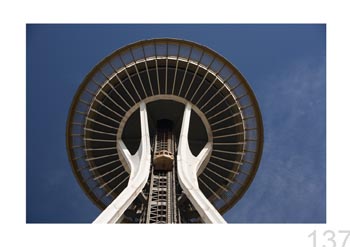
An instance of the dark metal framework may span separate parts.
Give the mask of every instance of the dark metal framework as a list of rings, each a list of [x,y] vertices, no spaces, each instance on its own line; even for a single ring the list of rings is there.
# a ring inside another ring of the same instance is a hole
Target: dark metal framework
[[[117,137],[123,137],[123,127],[142,100],[150,102],[160,100],[162,96],[173,96],[192,103],[209,124],[208,137],[212,137],[213,147],[210,159],[198,177],[200,189],[222,215],[241,198],[250,185],[258,169],[263,147],[263,128],[261,114],[254,94],[247,82],[239,71],[223,57],[206,47],[189,41],[173,39],[153,39],[130,44],[114,52],[94,67],[81,84],[73,100],[68,117],[66,134],[67,150],[73,171],[79,183],[88,196],[102,210],[111,203],[127,185],[129,174],[116,148]],[[196,151],[196,140],[188,140]],[[130,142],[138,143],[136,133]]]

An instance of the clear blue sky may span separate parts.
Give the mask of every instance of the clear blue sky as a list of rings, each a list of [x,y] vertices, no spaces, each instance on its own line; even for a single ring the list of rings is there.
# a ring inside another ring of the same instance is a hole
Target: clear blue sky
[[[65,128],[69,107],[76,90],[86,74],[103,58],[122,46],[143,39],[169,37],[191,40],[209,47],[225,57],[239,69],[248,81],[256,95],[261,109],[264,123],[265,137],[264,151],[259,170],[251,186],[245,195],[224,217],[229,223],[322,223],[326,221],[326,25],[320,25],[27,25],[27,65],[27,103],[26,109],[27,121],[26,208],[27,222],[84,222],[88,223],[93,221],[100,211],[85,195],[72,173],[66,152],[65,141]]]

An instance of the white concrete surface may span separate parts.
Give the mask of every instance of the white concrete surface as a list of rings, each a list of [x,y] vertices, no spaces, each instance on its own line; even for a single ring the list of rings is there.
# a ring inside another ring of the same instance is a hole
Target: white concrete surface
[[[189,148],[188,137],[190,122],[191,111],[192,107],[190,103],[187,103],[185,108],[179,141],[177,159],[177,169],[179,182],[181,187],[186,195],[200,215],[202,219],[205,223],[227,223],[220,214],[210,202],[204,195],[201,191],[198,184],[197,174],[203,163],[207,163],[211,153],[212,147],[212,143],[208,142],[198,156],[194,156]]]
[[[177,165],[177,172],[180,185],[186,195],[200,215],[202,219],[205,223],[227,223],[220,214],[200,190],[197,177],[204,164],[207,164],[212,150],[212,140],[208,142],[198,156],[194,156],[189,148],[188,137],[192,107],[191,103],[186,103],[178,146]],[[132,156],[122,140],[118,138],[118,151],[126,162],[127,168],[130,172],[130,178],[127,186],[122,192],[96,219],[93,223],[115,223],[121,220],[124,212],[139,194],[147,182],[150,170],[151,160],[151,147],[146,105],[144,101],[140,105],[141,137],[141,142],[138,151]]]
[[[124,160],[125,160],[130,171],[130,177],[127,186],[117,198],[97,217],[93,223],[116,223],[121,217],[125,211],[134,200],[139,194],[142,190],[146,183],[148,179],[150,169],[151,161],[151,147],[146,106],[143,101],[140,105],[141,138],[140,146],[137,152],[132,156],[122,140],[118,140],[118,149],[119,153],[123,155]]]

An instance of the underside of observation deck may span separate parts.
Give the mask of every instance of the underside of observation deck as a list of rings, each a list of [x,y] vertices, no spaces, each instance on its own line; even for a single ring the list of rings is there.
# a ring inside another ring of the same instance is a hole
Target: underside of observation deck
[[[139,108],[140,102],[146,102],[150,137],[152,145],[152,163],[148,181],[143,190],[125,212],[123,222],[141,222],[150,223],[154,220],[167,223],[200,222],[201,219],[179,185],[176,170],[176,155],[184,109],[187,102],[193,106],[191,114],[188,140],[191,151],[196,157],[208,142],[213,143],[210,158],[198,173],[198,182],[200,190],[222,215],[239,200],[252,182],[258,168],[261,156],[263,143],[263,129],[261,116],[256,99],[250,87],[239,71],[225,59],[206,47],[187,41],[171,39],[157,39],[142,41],[122,48],[104,59],[88,74],[79,88],[73,101],[67,123],[67,148],[73,170],[81,186],[94,203],[102,209],[106,208],[127,186],[130,179],[130,172],[117,147],[118,140],[122,140],[131,154],[135,154],[140,146],[141,132]],[[171,134],[173,160],[163,164],[164,169],[159,169],[154,161],[157,133],[157,123],[165,118],[172,123]]]

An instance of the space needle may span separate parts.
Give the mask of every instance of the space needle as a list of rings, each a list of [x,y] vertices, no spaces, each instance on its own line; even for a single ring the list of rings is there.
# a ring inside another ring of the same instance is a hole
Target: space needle
[[[263,147],[263,123],[257,100],[250,86],[238,69],[222,56],[207,47],[190,41],[166,38],[141,41],[122,47],[100,61],[86,76],[77,91],[72,102],[67,121],[66,140],[68,156],[75,176],[84,192],[102,211],[93,223],[226,223],[222,215],[235,205],[249,188],[258,169]]]

